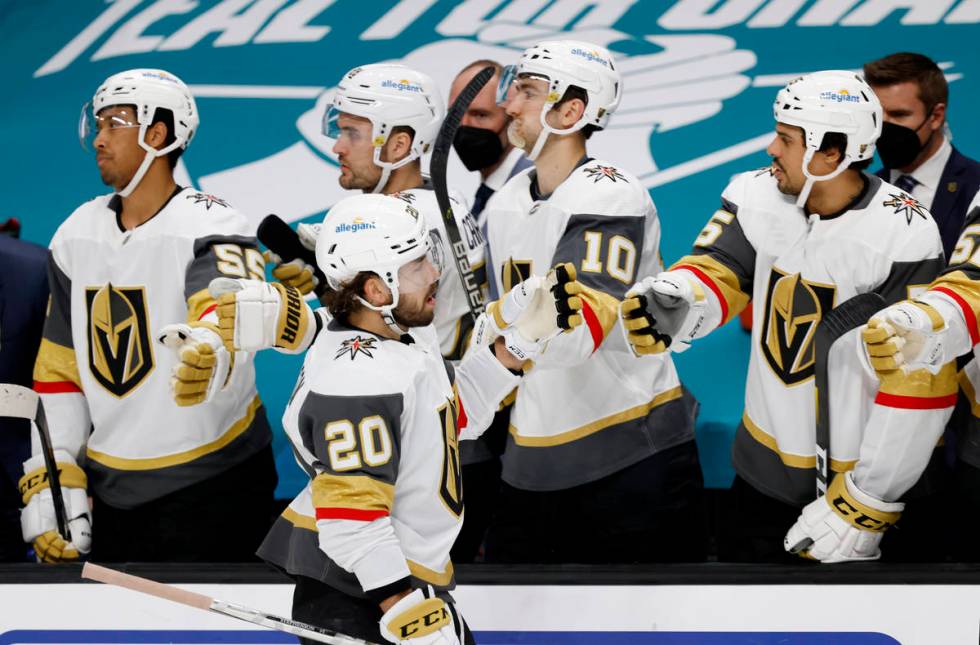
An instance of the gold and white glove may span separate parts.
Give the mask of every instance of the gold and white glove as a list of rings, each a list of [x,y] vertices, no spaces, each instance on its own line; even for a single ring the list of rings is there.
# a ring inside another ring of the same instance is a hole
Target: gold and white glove
[[[380,620],[380,630],[383,637],[390,642],[399,645],[461,645],[463,630],[462,621],[454,620],[454,615],[458,617],[458,613],[451,609],[445,601],[436,596],[430,585],[426,590],[416,589],[401,599],[385,612]]]
[[[263,281],[225,278],[216,278],[209,284],[209,290],[218,303],[216,310],[221,337],[229,350],[254,352],[264,349],[274,348],[282,353],[295,354],[305,351],[312,343],[316,335],[316,324],[313,312],[297,289],[278,283],[268,283]]]
[[[703,325],[706,314],[706,302],[703,290],[698,282],[684,271],[664,271],[653,277],[647,277],[633,286],[625,295],[619,309],[619,314],[627,343],[635,355],[658,354],[669,350],[678,353],[686,350]]]
[[[304,296],[315,291],[319,294],[320,281],[315,272],[315,267],[299,258],[284,263],[281,257],[270,249],[262,253],[267,265],[273,267],[271,272],[274,278],[284,285],[295,288]],[[319,235],[321,224],[313,224],[301,223],[297,228],[297,236],[302,246],[311,251],[315,251],[317,239]]]
[[[208,322],[168,324],[160,331],[159,342],[177,352],[178,362],[173,369],[171,381],[171,389],[173,397],[178,406],[190,406],[210,401],[229,381],[234,365],[234,353],[227,350],[216,325]]]
[[[901,370],[908,372],[924,368],[934,374],[956,356],[948,356],[946,337],[947,326],[941,314],[931,305],[913,300],[905,300],[887,307],[873,316],[861,332],[867,357],[872,367],[880,374]]]
[[[575,267],[570,263],[556,265],[546,276],[533,276],[516,285],[503,297],[489,304],[486,313],[486,331],[479,330],[482,321],[476,321],[480,336],[503,336],[506,348],[512,355],[522,360],[533,360],[543,349],[546,342],[564,331],[570,330],[582,323],[581,309],[583,305],[580,295],[584,288],[577,282]]]
[[[35,455],[24,463],[24,475],[19,482],[19,488],[25,508],[21,512],[22,535],[25,542],[32,543],[38,560],[51,563],[76,561],[90,552],[92,543],[91,518],[87,492],[87,476],[69,453],[63,450],[55,450],[54,455],[58,471],[70,540],[59,533],[50,485],[42,454]]]
[[[835,476],[826,494],[807,505],[794,525],[789,530],[784,539],[784,547],[786,551],[825,563],[873,560],[880,558],[879,544],[885,531],[897,522],[904,507],[903,503],[882,501],[860,490],[853,480],[852,471]]]

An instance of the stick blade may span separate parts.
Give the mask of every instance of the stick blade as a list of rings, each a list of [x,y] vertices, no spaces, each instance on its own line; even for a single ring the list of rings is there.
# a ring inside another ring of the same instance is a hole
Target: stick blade
[[[36,419],[39,398],[38,394],[29,388],[15,384],[4,383],[0,385],[0,417],[11,417],[32,420]]]

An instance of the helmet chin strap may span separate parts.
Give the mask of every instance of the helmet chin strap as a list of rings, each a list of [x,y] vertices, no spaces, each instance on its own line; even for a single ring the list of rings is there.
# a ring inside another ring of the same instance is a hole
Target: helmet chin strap
[[[551,134],[560,135],[567,135],[582,129],[586,123],[585,115],[569,128],[561,130],[551,127],[546,121],[546,115],[556,103],[545,103],[542,108],[539,119],[542,129],[537,138],[531,151],[527,156],[530,161],[535,161],[541,152],[547,139]]]
[[[122,190],[117,192],[120,197],[125,198],[131,195],[147,173],[153,161],[157,158],[167,154],[181,145],[183,139],[177,139],[169,145],[159,150],[153,148],[145,142],[145,136],[148,126],[144,124],[140,126],[139,135],[139,146],[144,149],[146,153],[140,165],[129,182]]]
[[[836,177],[849,167],[852,162],[851,156],[845,154],[844,158],[832,172],[824,175],[814,175],[809,172],[808,168],[815,152],[813,149],[808,147],[805,153],[802,165],[802,170],[806,180],[802,189],[797,198],[796,205],[802,209],[805,205],[815,182],[829,180]]]
[[[382,173],[375,187],[371,190],[371,194],[377,194],[381,193],[387,185],[392,171],[406,165],[419,157],[414,154],[410,154],[398,161],[393,163],[389,162],[383,162],[380,158],[382,146],[375,146],[373,159],[373,163],[381,169]]]
[[[392,289],[393,297],[393,302],[389,304],[378,306],[373,305],[360,296],[354,296],[358,301],[366,307],[374,311],[378,312],[389,329],[399,337],[408,332],[397,324],[394,315],[394,310],[397,305],[398,300],[397,289]]]

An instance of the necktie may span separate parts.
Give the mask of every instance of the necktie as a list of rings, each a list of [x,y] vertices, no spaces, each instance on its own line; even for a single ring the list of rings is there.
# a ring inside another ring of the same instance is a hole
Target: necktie
[[[474,218],[478,217],[483,210],[489,198],[494,192],[494,190],[485,184],[481,183],[475,195],[472,208],[471,213]]]
[[[919,182],[911,176],[903,173],[895,182],[895,186],[907,193],[911,195],[914,188]]]

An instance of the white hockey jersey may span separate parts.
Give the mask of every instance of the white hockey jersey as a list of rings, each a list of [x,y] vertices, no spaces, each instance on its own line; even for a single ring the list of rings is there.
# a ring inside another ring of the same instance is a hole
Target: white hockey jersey
[[[426,186],[391,194],[411,204],[423,214],[430,230],[436,233],[442,242],[443,268],[437,293],[438,304],[433,322],[436,328],[443,356],[453,359],[459,359],[465,349],[467,340],[473,326],[473,319],[470,313],[467,294],[456,267],[445,223],[430,183],[426,181]],[[483,235],[461,197],[451,191],[450,198],[453,205],[453,211],[469,263],[477,283],[483,289],[485,298],[487,280],[484,253],[485,242]]]
[[[272,435],[255,387],[251,357],[239,352],[230,382],[210,403],[181,408],[172,400],[169,383],[177,354],[156,342],[162,326],[212,316],[213,301],[206,289],[211,279],[220,275],[263,280],[264,264],[247,220],[219,198],[180,187],[156,215],[129,232],[119,226],[120,198],[106,195],[82,204],[57,230],[50,245],[49,262],[50,303],[35,369],[35,389],[41,394],[55,447],[65,449],[86,464],[91,488],[106,502],[120,508],[131,508],[227,470],[269,444]]]
[[[459,429],[472,438],[487,426],[499,402],[520,380],[497,361],[487,348],[469,354],[456,369],[441,356],[433,326],[412,329],[400,342],[347,326],[335,319],[322,330],[305,356],[304,367],[282,420],[298,461],[311,480],[278,519],[258,551],[260,556],[291,574],[316,578],[352,596],[388,596],[384,589],[407,578],[447,589],[454,585],[450,552],[463,520],[464,506],[458,446]]]
[[[693,439],[694,401],[682,388],[669,354],[645,360],[632,356],[617,320],[618,301],[638,277],[662,270],[659,252],[660,226],[650,195],[636,177],[605,162],[586,158],[550,196],[539,196],[533,167],[511,178],[487,203],[488,242],[493,262],[492,277],[502,294],[531,275],[544,275],[557,263],[570,262],[576,266],[579,281],[585,286],[584,324],[553,339],[519,386],[503,461],[502,479],[524,490],[558,490],[593,481],[622,469],[660,451]]]
[[[871,175],[864,175],[865,189],[846,209],[832,216],[805,215],[791,196],[781,194],[768,168],[738,175],[723,192],[722,203],[695,241],[693,253],[679,260],[671,270],[683,270],[703,285],[709,312],[700,337],[737,315],[752,300],[753,324],[744,413],[733,447],[733,464],[739,475],[767,495],[801,507],[813,499],[815,487],[815,453],[814,332],[824,313],[860,293],[877,292],[890,304],[927,286],[943,265],[942,248],[938,230],[930,214],[909,195]],[[952,368],[905,383],[880,383],[862,359],[859,330],[853,330],[838,342],[831,356],[831,469],[839,473],[853,468],[861,489],[882,499],[895,500],[919,478],[956,400]]]

